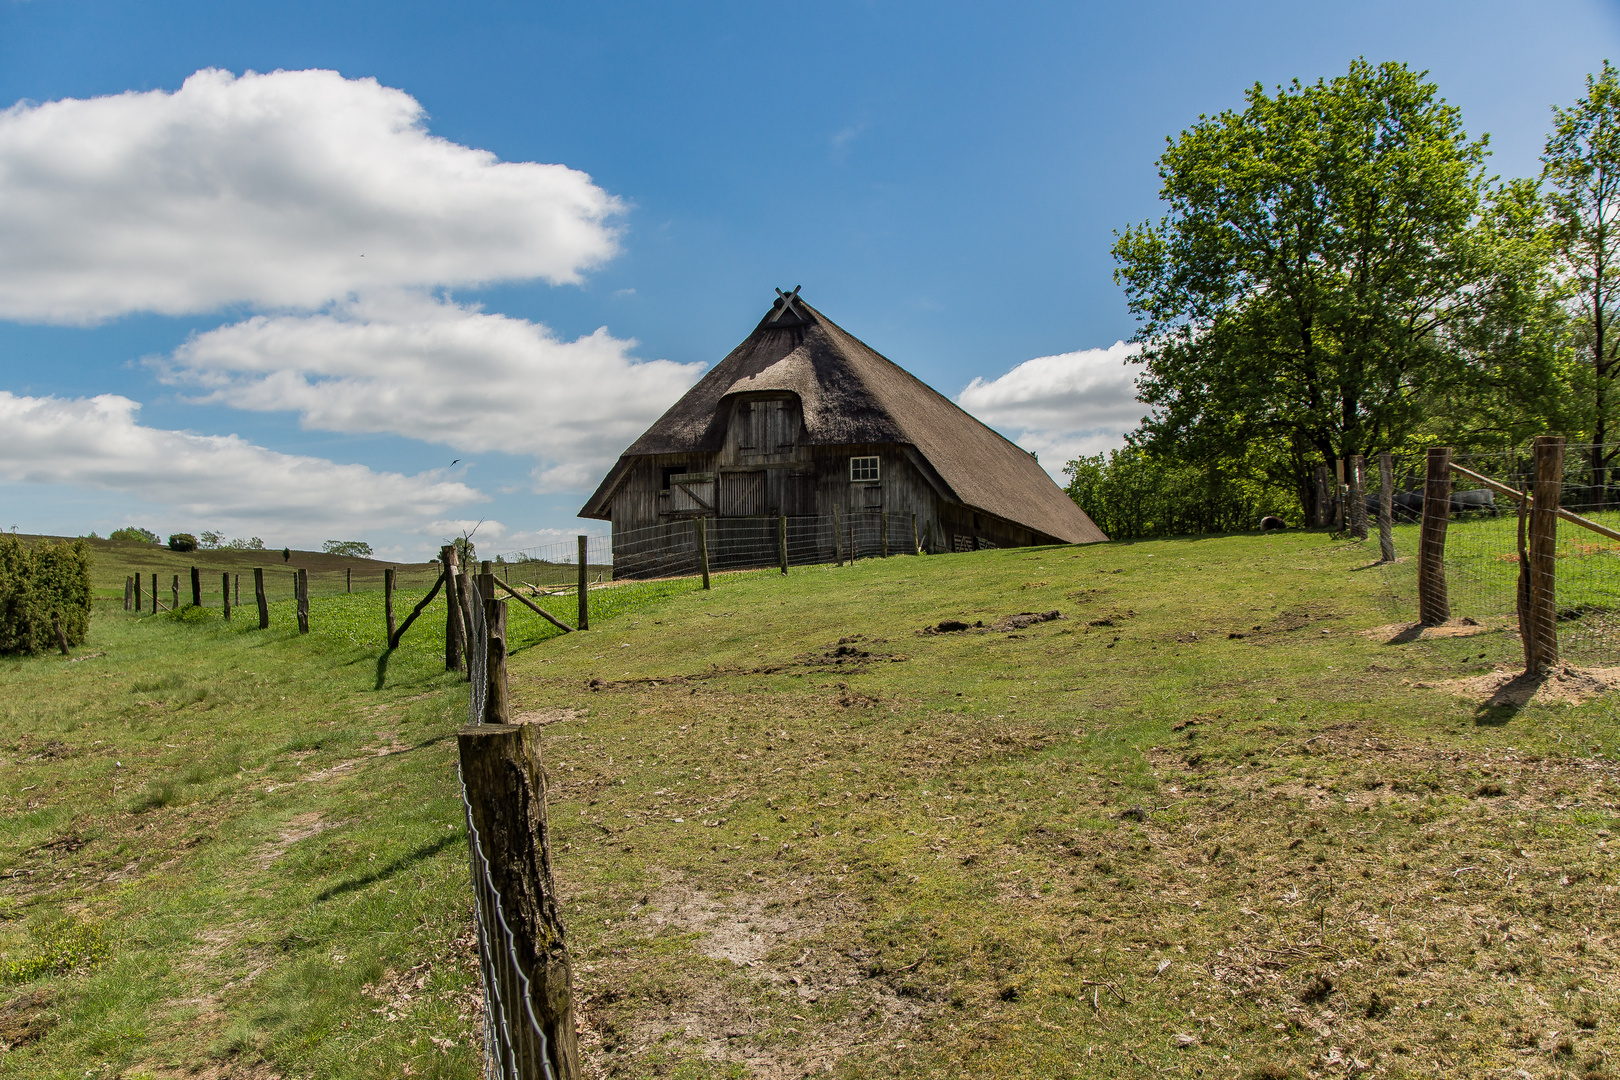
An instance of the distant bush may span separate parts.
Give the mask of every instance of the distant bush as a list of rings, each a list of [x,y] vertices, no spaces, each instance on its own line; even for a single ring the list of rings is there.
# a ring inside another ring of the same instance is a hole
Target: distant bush
[[[264,550],[264,541],[260,538],[256,536],[246,539],[234,539],[223,545],[227,548],[234,550]]]
[[[373,553],[372,547],[366,542],[355,540],[344,541],[330,540],[321,545],[323,552],[354,558],[369,558]]]
[[[155,544],[160,542],[159,537],[154,533],[144,528],[132,526],[127,526],[115,530],[110,533],[108,539],[116,541],[139,542]]]
[[[0,653],[34,653],[55,646],[54,619],[60,619],[69,646],[82,644],[87,636],[91,606],[90,549],[85,539],[55,543],[43,540],[27,547],[16,536],[0,536]]]
[[[290,548],[284,547],[282,551],[284,562],[289,562],[291,553]]]
[[[198,539],[192,534],[179,533],[168,536],[168,547],[175,552],[192,552],[198,550]]]

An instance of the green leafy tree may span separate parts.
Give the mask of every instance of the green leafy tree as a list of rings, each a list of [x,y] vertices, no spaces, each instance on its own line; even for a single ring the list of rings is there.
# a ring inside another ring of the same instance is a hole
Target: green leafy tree
[[[1583,419],[1591,446],[1590,469],[1596,504],[1605,504],[1608,472],[1620,447],[1612,446],[1616,376],[1620,371],[1620,344],[1612,327],[1620,291],[1620,201],[1620,73],[1606,60],[1598,77],[1588,76],[1585,96],[1569,108],[1554,107],[1554,127],[1545,144],[1543,178],[1550,189],[1548,197],[1554,223],[1553,233],[1563,272],[1572,292],[1576,342],[1582,362],[1578,375],[1585,406]]]
[[[369,558],[373,553],[372,547],[366,542],[356,540],[346,541],[330,540],[323,543],[322,552],[353,558]]]
[[[1139,321],[1140,397],[1152,410],[1142,432],[1148,447],[1165,457],[1205,463],[1257,442],[1309,507],[1313,464],[1395,446],[1420,422],[1425,393],[1450,374],[1442,329],[1481,272],[1471,233],[1481,202],[1486,142],[1467,137],[1458,110],[1438,97],[1436,86],[1402,64],[1357,61],[1344,76],[1306,86],[1296,81],[1270,95],[1258,83],[1246,94],[1247,108],[1204,118],[1170,142],[1158,162],[1168,214],[1159,222],[1125,229],[1114,246],[1117,276]]]
[[[156,534],[144,528],[132,526],[126,526],[112,531],[109,535],[109,540],[156,544],[160,542]]]

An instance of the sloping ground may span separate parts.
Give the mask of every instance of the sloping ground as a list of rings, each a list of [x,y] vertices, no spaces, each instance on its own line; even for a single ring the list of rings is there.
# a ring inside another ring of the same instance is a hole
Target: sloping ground
[[[592,1076],[1611,1076],[1616,1074],[1616,727],[1612,698],[1492,700],[1458,691],[1514,663],[1520,644],[1506,626],[1463,637],[1364,633],[1397,622],[1363,548],[1298,533],[905,558],[727,580],[528,647],[511,664],[516,710],[544,730],[556,866],[576,960],[586,1065]],[[33,965],[0,985],[1,1076],[474,1076],[478,1002],[469,959],[465,847],[451,769],[464,689],[433,669],[431,651],[379,654],[319,636],[246,633],[108,614],[84,658],[0,663],[0,964]]]

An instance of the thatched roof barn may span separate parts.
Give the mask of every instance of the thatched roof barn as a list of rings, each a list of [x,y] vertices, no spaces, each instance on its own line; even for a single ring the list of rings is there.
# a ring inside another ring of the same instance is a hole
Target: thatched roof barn
[[[1091,542],[1107,539],[1030,455],[800,300],[795,292],[781,296],[749,336],[698,382],[624,453],[583,509],[580,516],[612,520],[616,536],[622,531],[694,516],[811,515],[917,515],[920,543],[933,550]]]

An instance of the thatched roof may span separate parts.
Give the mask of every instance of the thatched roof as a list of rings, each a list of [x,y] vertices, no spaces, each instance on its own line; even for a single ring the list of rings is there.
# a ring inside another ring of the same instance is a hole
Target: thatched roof
[[[725,441],[728,410],[721,407],[726,396],[742,392],[788,391],[800,398],[803,420],[801,442],[812,445],[910,444],[932,468],[943,497],[1064,541],[1079,543],[1108,539],[1053,481],[1032,456],[798,299],[784,306],[780,299],[752,333],[695,385],[623,454],[581,512],[581,517],[608,518],[610,497],[639,456],[720,451]]]

